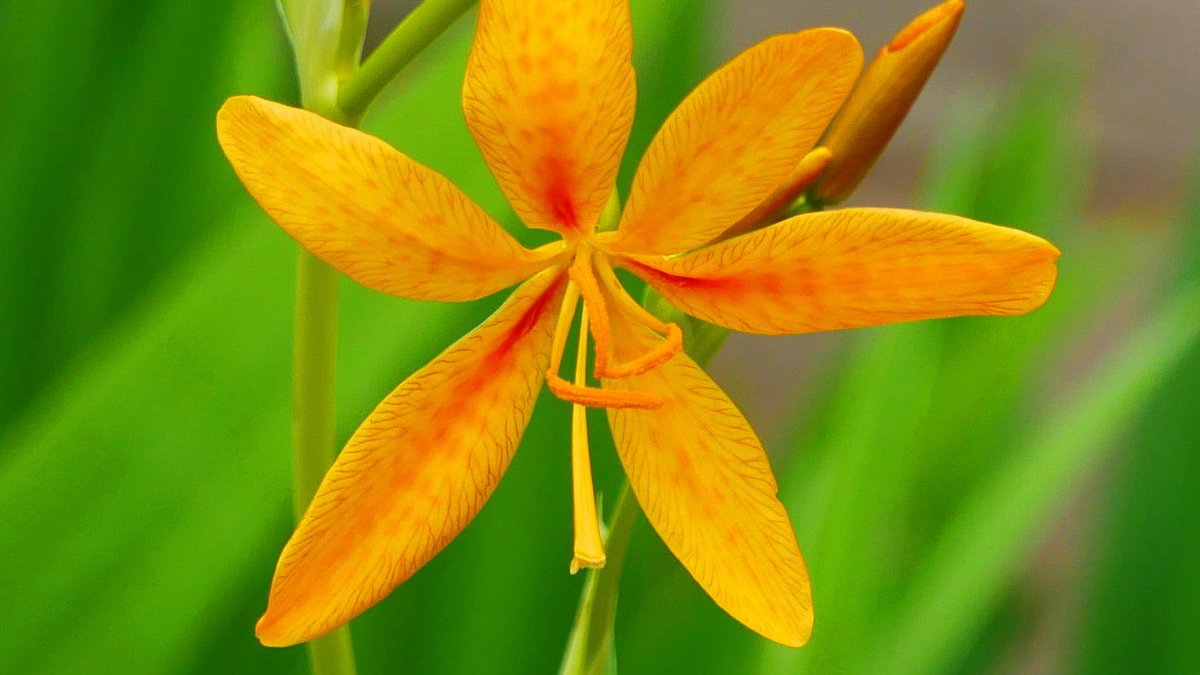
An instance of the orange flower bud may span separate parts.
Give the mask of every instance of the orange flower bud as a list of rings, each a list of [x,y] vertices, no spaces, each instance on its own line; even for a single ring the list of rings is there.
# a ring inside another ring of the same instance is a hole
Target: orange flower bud
[[[965,6],[963,0],[948,0],[922,14],[897,34],[873,59],[827,131],[823,143],[832,153],[829,167],[809,192],[810,199],[818,203],[827,204],[840,202],[850,195],[873,165],[912,106],[954,35]]]

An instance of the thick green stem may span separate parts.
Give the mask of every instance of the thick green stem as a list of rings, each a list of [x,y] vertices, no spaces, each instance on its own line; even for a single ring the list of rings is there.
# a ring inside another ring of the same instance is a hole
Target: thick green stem
[[[312,499],[325,473],[335,458],[335,371],[339,273],[302,248],[298,256],[293,369],[293,504],[297,523]],[[313,675],[354,675],[356,670],[350,632],[346,626],[326,636],[309,642],[308,648]]]
[[[293,372],[293,435],[294,455],[293,505],[297,520],[302,516],[335,456],[335,439],[334,390],[339,274],[308,251],[301,248],[298,254]]]
[[[358,70],[343,80],[338,95],[338,106],[351,121],[359,119],[373,100],[393,78],[404,67],[473,5],[476,0],[425,0],[413,10],[405,20],[379,45]]]

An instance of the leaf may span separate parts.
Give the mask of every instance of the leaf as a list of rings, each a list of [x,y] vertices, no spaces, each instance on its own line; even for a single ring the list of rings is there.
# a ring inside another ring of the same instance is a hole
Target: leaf
[[[147,4],[102,1],[74,8],[58,3],[5,3],[0,9],[0,23],[22,28],[7,32],[0,45],[0,83],[15,96],[0,119],[0,132],[7,141],[0,160],[0,284],[0,309],[5,317],[0,330],[0,418],[9,419],[28,406],[69,361],[133,306],[135,299],[229,212],[230,199],[243,193],[211,139],[212,113],[228,91],[251,88],[278,96],[280,57],[269,49],[279,41],[268,8],[229,0]],[[248,45],[258,45],[256,58],[244,59]]]
[[[1046,416],[1000,471],[961,505],[930,556],[913,576],[906,604],[899,610],[893,628],[869,654],[868,662],[888,663],[890,672],[899,674],[941,672],[994,608],[1039,541],[1036,537],[1056,503],[1095,470],[1116,439],[1130,428],[1162,382],[1200,342],[1200,285],[1192,284],[1173,295],[1094,373],[1075,395],[1057,407],[1055,415]]]
[[[1194,572],[1200,564],[1200,543],[1195,536],[1195,524],[1200,522],[1200,501],[1195,498],[1200,475],[1200,425],[1195,424],[1199,410],[1195,393],[1200,376],[1200,349],[1193,347],[1179,366],[1163,380],[1137,422],[1114,453],[1112,468],[1101,485],[1109,490],[1097,509],[1104,522],[1098,529],[1095,557],[1083,582],[1087,595],[1073,637],[1078,641],[1073,660],[1076,673],[1184,672],[1200,660],[1197,642],[1192,638],[1200,621],[1200,578]],[[1182,221],[1182,263],[1178,284],[1200,285],[1200,185],[1194,174]]]

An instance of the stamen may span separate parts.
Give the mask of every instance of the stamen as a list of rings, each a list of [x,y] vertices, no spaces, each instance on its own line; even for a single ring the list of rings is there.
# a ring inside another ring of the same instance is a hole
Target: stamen
[[[651,314],[647,310],[632,299],[626,291],[621,287],[613,269],[604,256],[595,256],[596,266],[600,272],[599,278],[609,293],[621,306],[625,310],[631,314],[636,321],[661,334],[669,333],[669,324]]]
[[[547,386],[557,396],[565,401],[590,407],[655,409],[663,405],[662,399],[644,392],[617,391],[575,384],[565,381],[559,374],[571,323],[580,295],[581,286],[572,281],[568,285],[558,317],[552,342],[551,361],[546,377]],[[595,290],[595,281],[593,277],[592,283]]]
[[[547,375],[547,385],[554,394],[561,399],[589,407],[614,408],[656,409],[662,407],[664,401],[660,398],[644,392],[622,391],[580,386],[567,382],[553,372]]]
[[[574,540],[573,557],[570,564],[570,572],[574,575],[581,567],[596,568],[603,567],[606,559],[596,511],[596,504],[591,470],[586,417],[586,406],[574,403],[572,411],[572,461],[574,520]],[[585,304],[582,310],[574,382],[575,387],[583,387],[586,383],[588,308]]]
[[[602,371],[598,360],[596,377],[621,378],[636,376],[663,365],[683,349],[682,332],[677,324],[664,322],[651,314],[643,307],[634,301],[620,285],[611,266],[602,254],[594,258],[604,290],[637,322],[661,334],[665,334],[665,340],[653,349],[639,357],[627,362],[609,366],[606,362]],[[591,302],[585,295],[585,302]]]
[[[666,324],[668,332],[666,338],[653,349],[635,359],[609,367],[607,371],[597,376],[609,378],[625,378],[643,374],[665,364],[683,349],[682,332],[676,324]]]

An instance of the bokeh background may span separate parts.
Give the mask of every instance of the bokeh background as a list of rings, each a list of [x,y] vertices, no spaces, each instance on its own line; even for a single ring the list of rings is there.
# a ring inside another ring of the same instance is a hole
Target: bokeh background
[[[793,338],[733,337],[711,369],[764,436],[813,575],[817,622],[812,644],[798,652],[767,643],[722,614],[689,578],[644,522],[638,523],[623,584],[616,639],[622,673],[1187,673],[1200,665],[1200,273],[1197,109],[1200,5],[1185,0],[1022,3],[977,0],[969,6],[959,35],[905,127],[852,203],[944,210],[1026,229],[1050,238],[1063,250],[1059,288],[1045,309],[1019,319],[965,319]],[[225,96],[246,92],[294,103],[297,87],[272,3],[237,0],[95,0],[85,3],[0,3],[0,286],[0,673],[304,673],[304,651],[262,649],[251,636],[277,554],[289,532],[289,364],[294,245],[257,210],[219,154],[212,117]],[[571,539],[566,405],[545,395],[509,474],[475,523],[417,576],[352,625],[361,673],[545,673],[557,669],[584,578],[566,574]],[[826,0],[634,1],[640,101],[624,181],[661,119],[712,66],[768,34],[814,25],[844,25],[859,34],[869,55],[927,4],[922,0],[840,3]],[[494,308],[498,298],[458,306],[411,302],[374,294],[347,282],[343,286],[338,401],[342,439],[384,393]],[[369,114],[364,127],[450,176],[510,226],[516,224],[466,133],[457,101],[472,21],[470,15],[407,70]],[[592,418],[599,488],[613,495],[621,475],[599,416]],[[380,39],[413,3],[375,1],[371,41]]]

